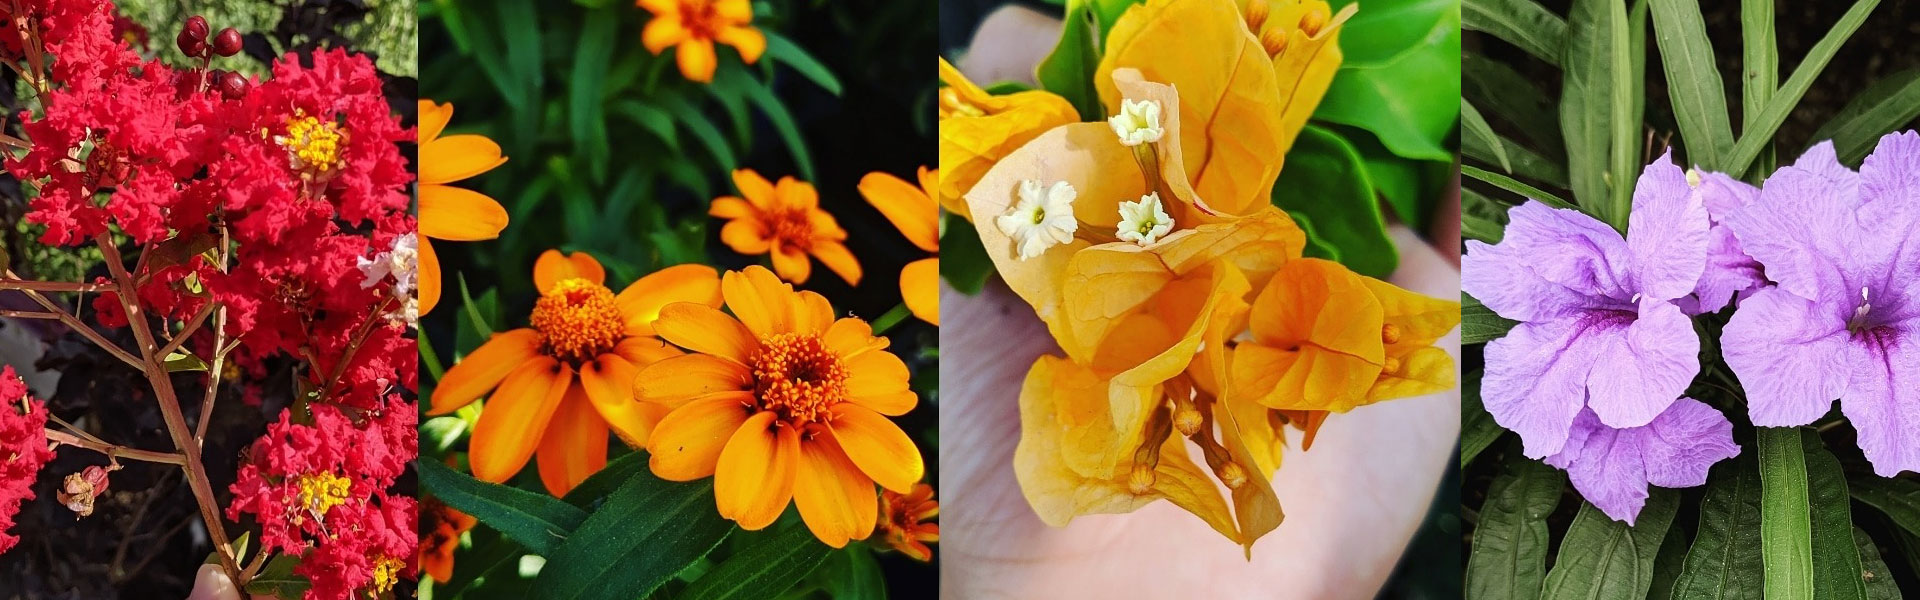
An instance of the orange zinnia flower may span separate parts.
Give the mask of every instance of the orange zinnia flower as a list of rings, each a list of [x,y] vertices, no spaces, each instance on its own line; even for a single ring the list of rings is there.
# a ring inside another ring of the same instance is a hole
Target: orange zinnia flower
[[[744,199],[733,196],[718,197],[711,203],[709,215],[730,220],[721,230],[721,240],[738,253],[747,255],[770,254],[774,271],[783,279],[796,284],[804,284],[811,275],[810,253],[851,285],[858,285],[862,275],[861,266],[843,243],[848,236],[831,214],[819,208],[818,196],[813,185],[783,176],[776,187],[750,168],[733,171],[733,180]]]
[[[920,452],[903,431],[884,416],[905,415],[918,401],[908,386],[909,371],[901,360],[885,350],[889,340],[871,335],[869,324],[858,318],[835,319],[832,307],[817,292],[796,292],[762,266],[724,275],[721,290],[734,317],[699,303],[676,303],[663,308],[654,328],[661,337],[692,352],[652,364],[641,372],[634,389],[640,399],[673,407],[656,428],[647,445],[652,472],[666,480],[689,481],[711,476],[719,514],[752,531],[771,525],[792,499],[807,526],[822,542],[837,548],[870,535],[878,517],[874,483],[898,492],[908,492],[925,472]]]
[[[938,171],[921,167],[918,172],[919,188],[895,176],[880,172],[869,173],[860,181],[858,189],[869,202],[878,209],[916,246],[926,251],[936,253],[934,257],[915,261],[903,267],[900,276],[900,286],[904,302],[916,317],[935,325],[939,324],[938,301],[939,261],[939,207],[933,196],[939,184]]]
[[[882,540],[886,545],[922,562],[930,561],[933,552],[925,543],[939,541],[939,524],[923,522],[938,515],[939,509],[938,503],[933,499],[934,491],[930,484],[920,483],[908,494],[899,494],[889,490],[885,491],[880,505],[882,512],[879,526],[884,532]]]
[[[654,14],[642,32],[643,45],[653,54],[658,55],[669,46],[677,46],[676,59],[683,76],[689,80],[705,83],[711,81],[717,64],[714,41],[730,45],[740,53],[743,63],[753,64],[766,48],[766,36],[751,26],[752,8],[748,0],[637,0],[636,4]]]
[[[426,498],[419,505],[420,543],[418,560],[421,569],[434,580],[443,583],[450,581],[454,563],[454,552],[458,548],[462,534],[472,529],[477,522],[476,518],[449,507],[435,498]]]
[[[617,295],[604,285],[604,269],[585,252],[564,256],[550,249],[537,260],[533,276],[541,295],[530,315],[531,326],[497,334],[447,372],[432,395],[430,415],[449,414],[492,390],[490,400],[475,428],[469,449],[472,474],[481,481],[504,482],[520,470],[538,449],[540,477],[550,493],[559,497],[606,463],[606,436],[610,428],[631,446],[641,447],[666,408],[634,401],[631,385],[640,368],[682,353],[655,338],[655,321],[664,306],[675,303],[718,307],[721,301],[717,271],[702,265],[675,265],[639,279]]]
[[[418,139],[419,146],[418,287],[419,314],[427,314],[437,303],[441,292],[439,264],[429,238],[457,241],[476,241],[496,238],[508,223],[509,215],[498,202],[485,195],[446,184],[476,176],[498,166],[506,161],[498,145],[485,136],[468,134],[440,137],[453,113],[453,106],[422,99],[418,101],[419,122]]]

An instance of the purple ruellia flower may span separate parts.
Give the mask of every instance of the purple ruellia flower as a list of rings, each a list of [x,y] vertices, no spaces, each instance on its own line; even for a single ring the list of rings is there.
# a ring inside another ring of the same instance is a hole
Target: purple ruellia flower
[[[1693,293],[1704,269],[1709,241],[1709,213],[1679,167],[1666,155],[1645,168],[1635,188],[1627,236],[1578,211],[1553,209],[1532,200],[1512,210],[1503,241],[1495,246],[1469,240],[1463,262],[1462,289],[1501,316],[1520,322],[1509,334],[1486,345],[1482,393],[1487,409],[1499,424],[1522,435],[1525,455],[1538,458],[1561,452],[1578,413],[1589,407],[1603,425],[1620,428],[1645,426],[1678,398],[1698,371],[1699,341],[1691,321],[1673,301]]]
[[[1715,312],[1729,305],[1736,297],[1744,297],[1766,284],[1761,265],[1742,251],[1736,237],[1725,222],[1740,210],[1753,203],[1760,189],[1721,173],[1690,171],[1687,176],[1706,208],[1711,224],[1706,266],[1691,297],[1679,299],[1677,303],[1685,313],[1692,315]]]
[[[1712,464],[1738,455],[1741,449],[1732,440],[1732,425],[1725,416],[1705,403],[1682,396],[1652,421],[1640,427],[1614,428],[1604,425],[1591,409],[1581,411],[1561,452],[1545,458],[1545,463],[1568,471],[1573,484],[1583,497],[1611,518],[1632,524],[1649,496],[1648,485],[1676,488],[1704,485]]]
[[[1778,284],[1743,299],[1721,336],[1723,356],[1746,390],[1752,422],[1762,427],[1807,425],[1827,412],[1836,398],[1858,432],[1858,444],[1879,475],[1892,476],[1904,470],[1920,470],[1920,226],[1920,134],[1907,132],[1885,135],[1856,175],[1837,162],[1830,142],[1812,148],[1793,165],[1779,170],[1766,180],[1759,199],[1728,221],[1745,252],[1765,266],[1766,276]]]

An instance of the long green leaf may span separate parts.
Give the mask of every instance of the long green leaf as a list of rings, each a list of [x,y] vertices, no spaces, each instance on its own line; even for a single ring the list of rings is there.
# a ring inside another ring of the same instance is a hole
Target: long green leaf
[[[1775,0],[1742,0],[1741,11],[1743,60],[1742,65],[1743,114],[1742,131],[1752,127],[1764,110],[1778,86],[1779,59],[1775,38]],[[1772,172],[1775,162],[1775,149],[1770,146],[1763,150],[1758,171],[1764,175]]]
[[[679,483],[663,481],[647,473],[636,473],[623,484],[552,553],[534,585],[544,598],[558,600],[627,600],[643,597],[691,563],[708,554],[734,527],[714,510],[711,482]]]
[[[1838,459],[1826,449],[1816,432],[1811,429],[1802,429],[1801,434],[1806,463],[1813,563],[1813,586],[1823,600],[1864,600],[1867,596],[1862,563],[1853,534],[1853,520],[1847,482]]]
[[[1585,502],[1567,531],[1546,581],[1544,599],[1555,600],[1610,598],[1644,598],[1652,585],[1654,562],[1678,508],[1679,492],[1662,488],[1653,488],[1633,527],[1613,520],[1591,504]]]
[[[1589,212],[1606,220],[1608,191],[1607,178],[1612,111],[1608,108],[1609,90],[1613,83],[1611,64],[1611,6],[1620,0],[1574,0],[1568,23],[1559,110],[1573,199]]]
[[[819,567],[829,555],[829,548],[818,541],[809,529],[802,524],[796,523],[752,543],[694,581],[676,600],[746,600],[772,597],[791,587]]]
[[[777,33],[766,29],[761,29],[767,40],[766,55],[777,62],[787,65],[831,94],[838,96],[842,94],[842,85],[829,69],[792,41]]]
[[[1463,145],[1476,141],[1489,149],[1502,169],[1511,175],[1514,171],[1507,155],[1505,146],[1479,111],[1469,102],[1463,98],[1461,106],[1462,124],[1464,136]]]
[[[1758,428],[1756,435],[1762,494],[1761,548],[1764,567],[1764,585],[1766,598],[1782,600],[1808,600],[1813,597],[1812,578],[1813,574],[1807,467],[1798,428]]]
[[[1549,531],[1546,519],[1559,504],[1566,479],[1563,473],[1538,461],[1515,454],[1509,456],[1502,473],[1493,481],[1472,538],[1472,551],[1467,564],[1465,584],[1467,598],[1499,598],[1513,600],[1532,600],[1538,598],[1547,575],[1545,560],[1549,550]]]
[[[1468,165],[1461,165],[1462,174],[1519,195],[1527,199],[1537,200],[1557,208],[1574,208],[1574,206],[1546,191],[1518,181],[1512,178]]]
[[[1517,322],[1500,317],[1482,304],[1478,300],[1462,292],[1462,344],[1482,343],[1503,337]]]
[[[1625,232],[1631,205],[1632,184],[1639,170],[1638,152],[1641,127],[1637,103],[1643,100],[1644,81],[1636,77],[1636,57],[1632,27],[1640,26],[1638,21],[1629,21],[1626,7],[1621,2],[1607,0],[1609,15],[1606,29],[1611,40],[1608,45],[1611,81],[1611,168],[1610,195],[1612,202],[1607,219],[1618,230]]]
[[[787,147],[795,162],[796,169],[803,179],[810,181],[815,179],[812,158],[800,129],[796,121],[783,102],[767,85],[751,78],[743,72],[738,76],[745,81],[741,84],[747,95],[748,100],[761,110]]]
[[[1565,188],[1568,184],[1565,166],[1556,161],[1551,161],[1527,148],[1494,133],[1490,142],[1475,136],[1462,136],[1462,154],[1468,158],[1491,164],[1498,163],[1504,160],[1512,166],[1506,170],[1514,176],[1531,178],[1551,186]],[[1500,154],[1495,154],[1495,148],[1492,143],[1504,151]]]
[[[1563,149],[1559,118],[1554,109],[1554,102],[1534,79],[1521,74],[1509,65],[1472,52],[1464,52],[1461,57],[1462,67],[1462,97],[1486,108],[1490,122],[1504,122],[1513,125],[1513,130],[1540,147],[1552,148],[1551,156],[1557,156]]]
[[[1850,480],[1850,493],[1856,499],[1879,510],[1897,525],[1911,534],[1920,536],[1920,482],[1902,479],[1893,479],[1867,475],[1860,475]]]
[[[1811,141],[1833,140],[1839,160],[1848,164],[1855,164],[1871,151],[1882,134],[1896,129],[1920,116],[1920,67],[1894,73],[1879,80],[1857,95],[1833,118],[1815,132]]]
[[[415,464],[422,489],[432,494],[447,505],[472,516],[526,547],[535,554],[548,555],[579,526],[587,519],[586,513],[548,495],[476,480],[434,460],[417,460]]]
[[[1532,0],[1465,0],[1462,6],[1464,29],[1484,32],[1511,43],[1532,55],[1554,65],[1561,64],[1561,50],[1568,31],[1567,21]]]
[[[586,158],[591,176],[597,183],[605,180],[610,152],[603,101],[603,91],[612,51],[613,33],[618,22],[612,8],[601,8],[591,12],[584,22],[575,52],[568,93],[568,123],[576,152]]]
[[[610,461],[604,466],[576,485],[561,499],[567,503],[587,511],[591,511],[638,473],[648,472],[648,453],[635,451],[621,456]]]
[[[660,97],[659,102],[691,133],[707,148],[723,171],[732,171],[737,163],[733,151],[722,133],[696,108],[684,99],[673,95]]]
[[[1654,564],[1654,574],[1647,598],[1652,599],[1663,599],[1672,597],[1674,588],[1682,572],[1688,549],[1687,534],[1683,527],[1670,527],[1668,532],[1662,543]]]
[[[1745,173],[1763,149],[1771,146],[1773,136],[1842,45],[1864,22],[1881,0],[1858,0],[1810,51],[1776,93],[1770,99],[1761,115],[1748,123],[1726,162],[1726,173]]]
[[[1460,217],[1462,234],[1467,238],[1491,244],[1498,244],[1503,238],[1504,228],[1506,224],[1506,207],[1471,189],[1461,188],[1462,208]]]
[[[1480,395],[1482,372],[1477,370],[1463,377],[1462,388],[1462,422],[1460,467],[1464,468],[1468,465],[1489,446],[1502,437],[1506,430],[1498,425],[1485,409]]]
[[[1671,599],[1759,600],[1763,598],[1761,581],[1751,575],[1762,569],[1760,548],[1761,506],[1761,485],[1755,459],[1749,454],[1732,461],[1724,461],[1712,468],[1700,510],[1698,533],[1688,552],[1682,573],[1675,585]]]
[[[1723,156],[1731,149],[1733,138],[1722,79],[1715,62],[1715,54],[1697,0],[1664,0],[1651,3],[1652,17],[1675,117],[1686,148],[1688,163],[1717,171]]]
[[[1892,576],[1880,554],[1879,550],[1867,532],[1856,526],[1852,530],[1862,565],[1862,577],[1865,582],[1867,598],[1871,600],[1898,600],[1903,598],[1896,581]]]

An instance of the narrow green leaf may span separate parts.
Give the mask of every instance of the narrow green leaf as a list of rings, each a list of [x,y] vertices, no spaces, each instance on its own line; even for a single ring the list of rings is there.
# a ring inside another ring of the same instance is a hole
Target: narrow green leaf
[[[205,371],[210,367],[203,360],[183,348],[174,351],[163,358],[163,364],[168,372]]]
[[[1509,65],[1472,52],[1462,54],[1462,96],[1485,108],[1490,122],[1503,122],[1513,125],[1513,130],[1540,147],[1553,148],[1549,156],[1557,156],[1563,149],[1559,118],[1555,112],[1555,103],[1534,79],[1521,74]]]
[[[1550,193],[1506,176],[1491,172],[1469,165],[1462,165],[1461,170],[1464,175],[1487,183],[1504,190],[1517,194],[1527,199],[1537,200],[1556,208],[1575,208],[1574,206]]]
[[[1506,170],[1514,176],[1530,178],[1554,187],[1565,188],[1568,184],[1565,166],[1556,161],[1551,161],[1527,148],[1496,134],[1491,134],[1491,141],[1484,140],[1477,136],[1462,136],[1462,154],[1468,158],[1491,164],[1500,163],[1503,159],[1511,165]],[[1495,143],[1503,152],[1495,154]]]
[[[1687,153],[1687,163],[1718,171],[1723,156],[1731,149],[1733,138],[1722,79],[1715,62],[1715,55],[1697,0],[1665,0],[1651,3],[1652,16],[1673,109]]]
[[[1813,134],[1811,142],[1833,140],[1838,158],[1844,163],[1856,164],[1873,149],[1882,134],[1896,129],[1920,116],[1920,67],[1897,72],[1880,79],[1858,94],[1834,117]]]
[[[1320,240],[1336,248],[1342,263],[1356,272],[1373,277],[1387,277],[1397,265],[1397,251],[1386,232],[1386,223],[1363,161],[1352,144],[1333,131],[1315,125],[1306,125],[1287,154],[1286,163],[1293,168],[1284,169],[1273,188],[1272,202],[1286,211],[1306,214]]]
[[[1507,460],[1503,470],[1492,483],[1485,503],[1479,511],[1480,520],[1472,535],[1472,548],[1465,577],[1466,598],[1538,599],[1547,574],[1545,562],[1549,549],[1549,528],[1546,520],[1559,504],[1566,480],[1562,472],[1535,460],[1513,453]]]
[[[552,553],[534,584],[544,598],[559,600],[605,599],[624,600],[645,596],[684,568],[709,553],[734,527],[714,510],[711,480],[685,483],[665,482],[645,472],[632,475]]]
[[[821,566],[829,554],[829,548],[818,541],[806,525],[795,523],[778,532],[762,536],[693,582],[676,600],[690,600],[757,599],[779,594]]]
[[[1764,110],[1778,84],[1778,53],[1774,37],[1775,25],[1774,0],[1742,0],[1740,13],[1742,28],[1742,50],[1743,130],[1752,126]]]
[[[1500,317],[1471,296],[1462,292],[1462,344],[1482,343],[1503,337],[1517,322]]]
[[[842,94],[842,85],[829,69],[792,41],[774,31],[760,29],[767,39],[766,55],[779,63],[787,65],[831,94],[838,96]]]
[[[268,561],[254,577],[247,582],[244,590],[249,594],[264,595],[282,599],[291,599],[302,598],[311,587],[311,583],[306,577],[292,572],[300,564],[300,557],[296,555],[282,554]]]
[[[568,91],[568,124],[576,152],[586,159],[590,174],[596,182],[605,180],[610,151],[604,108],[602,102],[605,79],[612,53],[614,32],[618,22],[612,9],[600,8],[592,11],[584,21],[575,51]]]
[[[1574,0],[1568,22],[1559,111],[1573,199],[1590,212],[1607,221],[1607,179],[1612,111],[1608,109],[1609,90],[1613,83],[1611,64],[1611,5],[1617,5],[1620,0]]]
[[[1065,19],[1059,40],[1054,48],[1035,68],[1035,76],[1041,88],[1059,95],[1075,107],[1083,121],[1096,121],[1106,118],[1094,84],[1094,71],[1101,57],[1093,14],[1086,0],[1068,0],[1064,13]]]
[[[586,513],[546,494],[527,491],[503,485],[481,482],[434,460],[416,460],[415,465],[422,489],[438,498],[448,506],[470,515],[526,547],[535,554],[548,555],[577,527],[587,518]]]
[[[1813,597],[1812,578],[1813,574],[1807,470],[1798,428],[1757,428],[1757,451],[1762,489],[1761,547],[1763,555],[1765,596],[1770,599],[1787,600],[1808,600]]]
[[[621,456],[610,461],[603,467],[578,484],[561,499],[567,503],[586,511],[592,511],[606,498],[637,473],[648,470],[648,453],[636,451]]]
[[[1611,598],[1624,599],[1645,597],[1652,584],[1655,559],[1678,509],[1680,493],[1664,488],[1651,488],[1650,496],[1631,527],[1608,517],[1590,503],[1584,503],[1560,544],[1560,550],[1546,579],[1544,599],[1552,600]]]
[[[660,109],[631,100],[623,100],[613,106],[613,112],[630,120],[662,141],[674,153],[680,153],[679,142],[672,116]]]
[[[1850,494],[1856,499],[1879,510],[1898,526],[1913,535],[1920,536],[1920,483],[1911,480],[1886,478],[1862,474],[1850,480]]]
[[[1852,532],[1862,564],[1862,575],[1866,588],[1866,597],[1870,600],[1900,600],[1903,596],[1896,581],[1892,576],[1878,548],[1870,536],[1858,526],[1853,526]]]
[[[1462,234],[1467,238],[1491,244],[1498,244],[1503,238],[1504,228],[1506,224],[1506,207],[1471,189],[1461,188],[1462,201],[1461,220]]]
[[[1477,142],[1490,150],[1503,170],[1510,174],[1514,172],[1507,155],[1505,146],[1478,110],[1469,102],[1463,98],[1461,108],[1463,132],[1466,140],[1463,140],[1463,145],[1473,142]]]
[[[1486,449],[1503,436],[1506,430],[1498,425],[1484,407],[1480,392],[1483,373],[1478,370],[1466,375],[1462,384],[1462,424],[1460,466],[1464,468]]]
[[[1629,21],[1626,7],[1619,1],[1607,0],[1609,15],[1606,27],[1610,40],[1608,44],[1611,80],[1611,168],[1610,195],[1613,205],[1606,218],[1617,230],[1625,232],[1631,205],[1632,185],[1640,169],[1638,158],[1642,126],[1635,104],[1642,99],[1643,81],[1635,78],[1635,59],[1632,27],[1637,26],[1638,21]]]
[[[734,153],[725,138],[709,119],[690,103],[676,95],[661,96],[660,101],[676,120],[691,133],[707,148],[724,172],[733,170],[737,165]]]
[[[1688,549],[1688,542],[1686,533],[1682,527],[1670,527],[1668,532],[1662,543],[1654,564],[1654,575],[1647,599],[1665,599],[1673,596],[1673,590],[1681,573]]]
[[[1568,32],[1567,21],[1532,0],[1464,0],[1462,28],[1469,30],[1484,32],[1511,43],[1532,55],[1550,64],[1561,65],[1563,44]]]
[[[760,109],[774,128],[794,160],[796,169],[803,179],[809,181],[815,180],[813,162],[800,128],[785,104],[767,85],[741,73],[739,77],[747,81],[743,85],[749,101]]]
[[[1838,51],[1840,47],[1864,22],[1881,0],[1858,0],[1809,52],[1778,91],[1770,98],[1760,116],[1748,123],[1726,162],[1726,173],[1745,173],[1763,149],[1771,146],[1773,136],[1812,85],[1819,74]]]
[[[1763,565],[1760,550],[1761,507],[1761,484],[1755,459],[1748,453],[1735,460],[1723,461],[1712,468],[1700,510],[1698,531],[1686,557],[1683,569],[1670,597],[1676,599],[1710,598],[1722,600],[1762,600],[1762,582],[1752,575],[1761,571]]]
[[[1806,465],[1810,519],[1811,548],[1813,560],[1813,589],[1818,590],[1821,600],[1864,600],[1867,596],[1862,563],[1853,535],[1853,520],[1847,483],[1840,462],[1824,445],[1813,429],[1800,429]]]

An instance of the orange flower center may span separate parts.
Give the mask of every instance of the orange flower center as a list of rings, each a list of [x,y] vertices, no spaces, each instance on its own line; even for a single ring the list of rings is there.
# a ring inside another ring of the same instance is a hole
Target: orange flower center
[[[833,405],[845,398],[848,373],[837,355],[827,348],[818,336],[784,333],[762,338],[760,348],[750,359],[761,410],[776,411],[783,421],[796,426],[816,421]]]
[[[715,39],[717,30],[723,23],[722,17],[718,14],[718,10],[710,0],[683,0],[680,4],[680,15],[683,26],[690,32],[691,37],[698,39]]]
[[[624,323],[615,304],[615,296],[606,286],[579,278],[570,278],[560,282],[538,300],[531,314],[531,325],[545,335],[546,354],[558,359],[575,363],[585,362],[613,349],[624,336]]]
[[[774,239],[780,239],[785,246],[799,248],[809,248],[813,237],[813,228],[806,210],[792,210],[772,215],[770,224]]]

